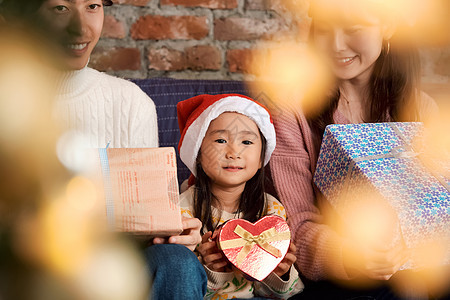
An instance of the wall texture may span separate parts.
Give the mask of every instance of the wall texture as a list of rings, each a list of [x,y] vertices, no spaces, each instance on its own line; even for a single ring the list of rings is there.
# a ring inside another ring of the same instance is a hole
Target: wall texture
[[[105,8],[105,24],[102,38],[91,58],[91,66],[98,69],[121,77],[136,78],[161,77],[241,80],[248,69],[248,64],[251,60],[251,48],[259,41],[287,35],[300,42],[305,42],[309,31],[310,21],[307,14],[310,0],[291,0],[294,5],[286,6],[283,0],[113,0],[115,5]],[[442,29],[445,36],[428,43],[421,49],[424,81],[432,94],[439,91],[448,91],[450,84],[450,41],[448,27]],[[448,16],[450,9],[450,1],[442,0]]]

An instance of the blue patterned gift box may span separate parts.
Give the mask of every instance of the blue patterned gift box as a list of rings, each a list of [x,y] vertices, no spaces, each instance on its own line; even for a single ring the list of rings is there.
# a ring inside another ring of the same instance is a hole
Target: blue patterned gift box
[[[414,249],[434,239],[450,239],[450,179],[442,176],[449,173],[449,159],[440,162],[440,167],[446,171],[438,174],[431,168],[424,166],[422,150],[427,146],[423,143],[423,125],[419,123],[365,123],[363,124],[329,125],[325,130],[314,179],[315,184],[337,211],[342,213],[350,201],[358,201],[358,195],[361,195],[361,187],[368,188],[379,195],[382,201],[386,201],[394,210],[398,218],[403,239],[408,248]],[[447,255],[446,263],[450,263],[450,255]],[[417,145],[421,145],[423,149],[417,149]]]

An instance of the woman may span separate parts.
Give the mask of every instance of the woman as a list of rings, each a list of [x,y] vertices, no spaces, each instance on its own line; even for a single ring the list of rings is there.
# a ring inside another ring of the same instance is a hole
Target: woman
[[[335,214],[314,186],[312,179],[315,170],[323,132],[327,124],[425,120],[437,109],[433,100],[419,90],[420,69],[418,54],[414,48],[399,41],[395,35],[396,26],[382,5],[383,1],[361,0],[313,0],[311,6],[312,21],[311,44],[323,57],[334,75],[336,82],[334,89],[326,96],[325,106],[318,115],[305,115],[300,108],[284,111],[275,118],[274,122],[277,134],[277,146],[270,163],[271,174],[278,197],[286,208],[289,222],[297,249],[297,265],[302,274],[310,280],[320,281],[308,289],[308,284],[300,297],[307,298],[309,294],[313,299],[345,299],[360,296],[372,296],[378,299],[394,297],[390,290],[384,288],[384,283],[394,275],[407,258],[404,247],[400,245],[389,249],[382,245],[375,249],[365,246],[357,247],[338,233],[332,225],[330,215]],[[378,287],[361,290],[336,286],[330,280],[336,280],[350,284],[356,277],[374,280]],[[314,290],[314,286],[321,287]]]

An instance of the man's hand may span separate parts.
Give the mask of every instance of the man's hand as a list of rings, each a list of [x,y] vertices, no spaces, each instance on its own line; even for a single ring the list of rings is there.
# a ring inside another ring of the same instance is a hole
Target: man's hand
[[[183,227],[183,231],[180,235],[174,236],[167,238],[162,238],[158,237],[153,239],[153,244],[162,244],[167,243],[184,245],[192,251],[194,251],[196,247],[202,240],[200,232],[202,225],[201,221],[196,218],[189,218],[183,217],[182,223]]]

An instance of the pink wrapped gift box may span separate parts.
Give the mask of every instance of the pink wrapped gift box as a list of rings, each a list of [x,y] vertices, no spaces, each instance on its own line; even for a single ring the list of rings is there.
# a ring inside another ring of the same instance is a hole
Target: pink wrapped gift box
[[[101,168],[102,186],[104,193],[107,220],[110,227],[117,231],[149,236],[169,236],[178,234],[182,232],[181,212],[180,212],[175,149],[169,147],[164,148],[107,148],[98,149],[99,164]]]

